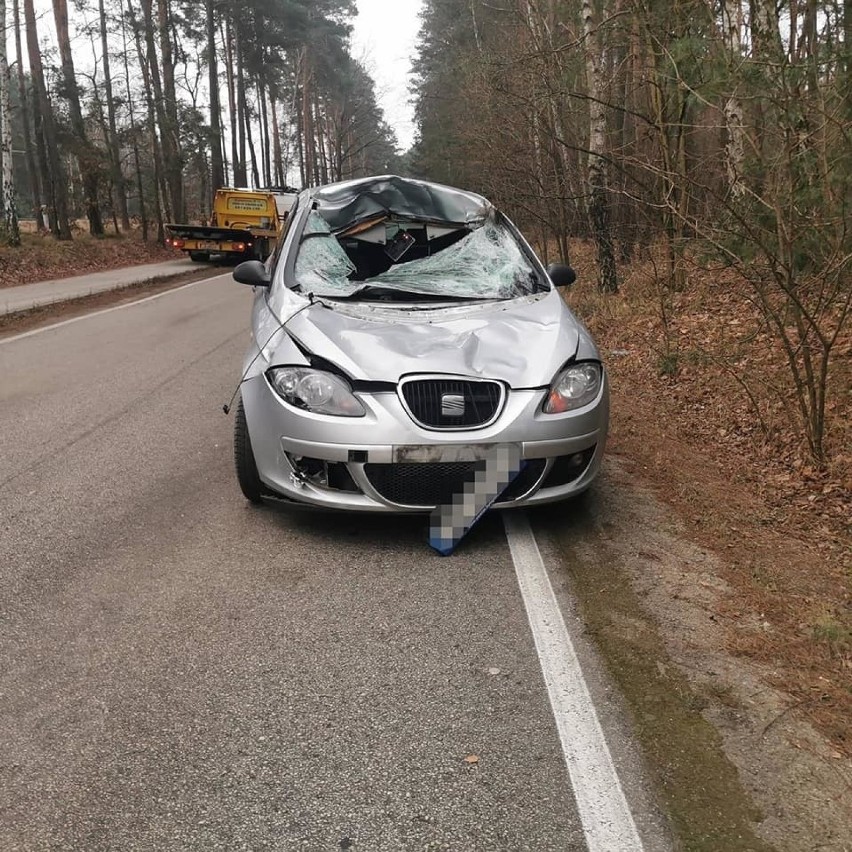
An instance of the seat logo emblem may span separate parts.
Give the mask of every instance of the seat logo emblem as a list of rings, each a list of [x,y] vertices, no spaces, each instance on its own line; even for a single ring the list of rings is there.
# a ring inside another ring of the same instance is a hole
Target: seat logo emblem
[[[447,417],[463,417],[465,413],[465,402],[464,395],[458,394],[443,394],[441,398],[441,415]]]

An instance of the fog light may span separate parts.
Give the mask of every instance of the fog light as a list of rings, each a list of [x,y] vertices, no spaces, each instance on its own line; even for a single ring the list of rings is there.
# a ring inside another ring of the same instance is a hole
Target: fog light
[[[544,488],[550,488],[564,486],[576,481],[582,476],[593,458],[596,448],[593,446],[581,452],[555,458],[551,468],[542,486]]]

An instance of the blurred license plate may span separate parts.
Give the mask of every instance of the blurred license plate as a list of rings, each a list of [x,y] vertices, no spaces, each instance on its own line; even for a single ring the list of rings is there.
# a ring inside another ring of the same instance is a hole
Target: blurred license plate
[[[214,249],[218,248],[218,244],[216,241],[208,240],[203,240],[198,242],[199,248],[208,249]]]
[[[420,445],[411,445],[395,446],[393,450],[393,459],[395,463],[414,462],[462,462],[477,461],[485,459],[489,453],[493,453],[498,445],[494,443],[472,444]],[[519,450],[522,445],[516,444]]]

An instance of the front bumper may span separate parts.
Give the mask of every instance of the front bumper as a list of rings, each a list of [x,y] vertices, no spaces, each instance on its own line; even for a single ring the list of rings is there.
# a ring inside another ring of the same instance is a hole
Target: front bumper
[[[329,417],[298,410],[281,401],[262,374],[244,383],[242,393],[251,443],[260,478],[275,497],[324,508],[354,511],[398,513],[429,512],[438,504],[436,498],[412,501],[417,488],[387,488],[387,482],[397,473],[419,471],[411,465],[438,465],[460,476],[494,444],[517,444],[528,467],[495,507],[528,506],[554,502],[577,495],[589,487],[599,472],[606,439],[609,415],[609,392],[606,376],[599,398],[581,410],[560,415],[545,415],[540,412],[545,390],[509,391],[504,409],[494,424],[485,428],[451,432],[423,429],[409,417],[396,393],[358,394],[368,413],[362,418]]]

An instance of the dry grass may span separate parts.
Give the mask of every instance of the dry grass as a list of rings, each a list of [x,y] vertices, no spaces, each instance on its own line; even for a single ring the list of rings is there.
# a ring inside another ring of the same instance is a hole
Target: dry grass
[[[60,242],[49,236],[26,232],[22,233],[22,245],[16,249],[0,245],[0,288],[72,276],[86,273],[174,259],[178,254],[152,241],[145,243],[137,233],[124,236],[110,235],[97,239],[85,233],[76,233],[71,242]]]
[[[578,245],[573,260],[581,279],[566,298],[595,334],[611,373],[613,389],[612,447],[680,513],[694,537],[724,557],[727,579],[734,591],[718,615],[730,624],[730,649],[766,664],[776,681],[841,751],[852,755],[852,594],[852,540],[850,536],[852,471],[852,392],[852,334],[840,341],[833,370],[827,443],[833,458],[825,471],[811,463],[790,419],[784,363],[772,338],[762,332],[759,317],[734,280],[695,269],[683,293],[666,294],[657,287],[652,260],[624,269],[621,293],[604,297],[594,289],[594,251],[589,245]]]

